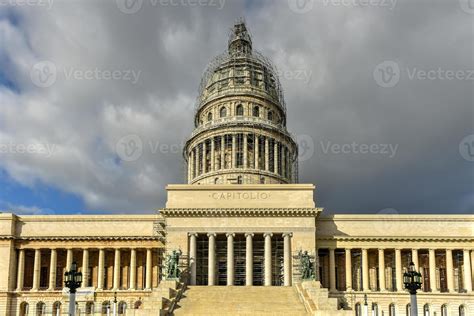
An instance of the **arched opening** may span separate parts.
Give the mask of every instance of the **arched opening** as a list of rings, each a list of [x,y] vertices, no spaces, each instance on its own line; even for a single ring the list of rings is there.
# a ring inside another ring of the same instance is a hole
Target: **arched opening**
[[[53,303],[52,314],[54,316],[60,316],[61,314],[61,302],[58,301]]]
[[[220,110],[220,117],[222,118],[227,116],[227,111],[226,107],[222,107]]]
[[[119,301],[118,308],[118,315],[124,315],[126,314],[126,310],[127,306],[126,302],[122,301],[120,303]]]
[[[407,316],[411,316],[411,305],[409,302],[406,306],[406,314]]]
[[[29,311],[29,304],[26,302],[22,302],[20,305],[20,316],[24,316],[28,315]]]
[[[464,305],[460,305],[459,308],[459,316],[466,316],[466,309]]]
[[[255,117],[259,117],[260,113],[260,109],[259,106],[254,106],[252,110],[252,115]]]
[[[213,116],[211,112],[209,112],[207,116],[207,120],[210,121],[212,121]]]
[[[273,116],[274,118],[273,113],[272,111],[271,111],[269,111],[267,116],[268,120],[273,121]]]
[[[425,304],[423,308],[423,315],[425,316],[429,316],[430,314],[430,309],[428,304]]]
[[[218,184],[219,178],[215,178],[214,180],[214,184]]]
[[[105,316],[110,314],[110,306],[109,301],[104,301],[102,304],[101,311],[101,315]]]
[[[389,306],[389,316],[396,316],[396,313],[395,304],[391,303]]]
[[[244,114],[244,110],[242,105],[240,103],[238,106],[237,104],[236,111],[236,115],[239,116],[243,116]]]
[[[378,304],[376,303],[372,303],[372,316],[377,316],[379,315],[378,308]]]
[[[361,305],[360,303],[356,303],[355,308],[355,315],[358,316],[362,316]]]
[[[441,316],[448,316],[448,311],[446,303],[445,305],[444,303],[441,307]]]
[[[86,315],[93,315],[94,313],[94,303],[92,302],[87,302],[86,307]]]
[[[46,309],[45,311],[46,307],[45,303],[41,302],[38,302],[36,305],[36,314],[37,316],[41,316],[45,315]]]
[[[242,176],[238,176],[237,179],[237,184],[242,184],[243,182]]]
[[[265,184],[265,177],[261,176],[263,177],[260,177],[260,184]]]

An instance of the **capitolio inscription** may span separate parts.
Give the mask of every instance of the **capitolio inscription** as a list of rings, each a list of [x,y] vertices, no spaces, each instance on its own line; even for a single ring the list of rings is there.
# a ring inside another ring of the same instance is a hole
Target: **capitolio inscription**
[[[216,200],[265,200],[269,198],[270,198],[270,194],[265,192],[222,192],[220,193],[210,193],[209,197]]]

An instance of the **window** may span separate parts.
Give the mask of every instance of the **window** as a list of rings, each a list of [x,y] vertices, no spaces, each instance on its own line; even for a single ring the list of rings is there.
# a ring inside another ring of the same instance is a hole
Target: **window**
[[[407,316],[411,316],[411,305],[410,303],[406,305],[406,314]]]
[[[360,303],[356,303],[355,308],[355,315],[358,316],[362,316],[361,305]]]
[[[255,106],[252,111],[252,115],[255,117],[259,117],[260,113],[260,109],[259,106]]]
[[[210,121],[212,121],[212,117],[213,117],[211,112],[209,112],[207,116],[207,120]]]
[[[445,305],[444,303],[441,307],[441,316],[448,316],[447,307],[446,303]]]
[[[126,313],[127,304],[124,301],[120,301],[122,302],[119,302],[118,307],[118,315],[125,315]]]
[[[87,302],[86,307],[86,315],[92,315],[94,312],[94,303],[92,302]]]
[[[395,307],[395,306],[393,303],[389,305],[389,316],[396,316]]]
[[[237,184],[242,184],[243,180],[242,181],[242,176],[238,176],[237,179]]]
[[[269,111],[267,116],[268,120],[273,121],[273,112],[271,111]]]
[[[101,313],[103,315],[109,315],[110,313],[110,306],[108,301],[104,301],[102,304]]]
[[[134,305],[134,308],[137,309],[142,309],[142,302],[140,301],[136,301]]]
[[[20,316],[24,316],[28,315],[29,311],[29,304],[25,302],[22,302],[20,305]]]
[[[378,305],[376,303],[372,303],[372,316],[377,316],[379,315],[378,310]]]
[[[237,104],[236,111],[236,115],[239,116],[243,116],[244,112],[243,106],[240,103],[238,106]]]
[[[459,316],[466,316],[466,310],[464,305],[460,305],[459,308]]]
[[[224,107],[223,106],[220,110],[220,117],[226,117],[227,115],[227,109]]]
[[[61,314],[61,303],[57,301],[53,304],[52,315],[55,316],[60,316]]]
[[[265,179],[266,178],[262,177],[260,179],[260,184],[265,184]]]
[[[423,315],[425,316],[429,316],[430,314],[429,305],[427,304],[425,304],[423,308]]]
[[[218,184],[219,178],[215,178],[214,180],[214,184]]]
[[[43,302],[39,302],[38,304],[37,302],[36,309],[36,314],[37,316],[41,316],[45,315],[45,307],[46,307],[44,303]]]

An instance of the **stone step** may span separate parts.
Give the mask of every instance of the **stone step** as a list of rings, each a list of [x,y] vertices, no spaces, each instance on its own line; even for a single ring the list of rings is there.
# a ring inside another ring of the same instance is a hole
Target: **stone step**
[[[190,286],[185,292],[175,311],[175,315],[283,315],[307,315],[306,311],[303,304],[300,300],[296,291],[293,287],[274,287],[252,286]]]

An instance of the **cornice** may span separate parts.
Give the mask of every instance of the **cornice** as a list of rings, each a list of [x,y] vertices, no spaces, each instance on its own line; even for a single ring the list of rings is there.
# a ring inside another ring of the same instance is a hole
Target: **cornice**
[[[460,242],[474,242],[474,237],[427,237],[405,236],[389,236],[385,237],[373,236],[375,237],[367,236],[354,237],[352,236],[334,236],[332,237],[316,237],[317,241],[337,241],[341,242],[348,241],[352,242],[353,241],[376,242],[380,241],[389,242],[396,242],[400,241],[407,242]]]
[[[323,210],[320,208],[187,208],[183,209],[179,208],[166,208],[159,211],[165,217],[239,217],[243,216],[252,217],[316,217]]]
[[[135,241],[160,240],[164,238],[163,236],[32,236],[30,237],[20,237],[14,238],[18,241],[122,241],[120,240],[127,241]]]

